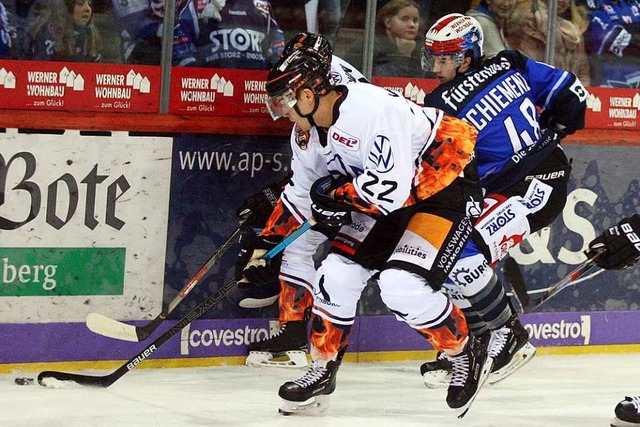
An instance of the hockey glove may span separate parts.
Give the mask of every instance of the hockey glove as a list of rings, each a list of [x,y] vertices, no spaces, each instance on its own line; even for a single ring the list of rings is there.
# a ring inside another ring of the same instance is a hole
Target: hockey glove
[[[557,122],[556,118],[553,116],[549,110],[544,110],[541,115],[539,121],[541,129],[549,129],[556,133],[561,139],[565,138],[569,134],[575,133],[570,129],[566,126]]]
[[[595,239],[589,245],[589,249],[584,253],[590,258],[599,253],[599,256],[593,261],[600,267],[607,270],[616,270],[629,268],[640,260],[640,215],[637,214],[630,218],[626,218],[622,220],[615,226],[608,229]]]
[[[276,204],[282,192],[282,187],[278,184],[271,184],[261,188],[259,192],[246,199],[236,211],[236,215],[240,218],[248,221],[248,225],[258,227],[264,227]]]
[[[267,284],[278,283],[278,277],[282,258],[281,254],[269,260],[261,259],[267,252],[282,241],[282,236],[258,236],[251,228],[241,234],[240,241],[241,249],[237,257],[235,273],[235,278],[238,282],[238,287],[249,287],[253,285],[263,285]]]
[[[312,215],[320,226],[332,228],[339,228],[352,223],[351,212],[352,208],[348,205],[343,203],[337,202],[329,193],[342,185],[336,179],[329,175],[316,180],[312,186],[310,192]]]

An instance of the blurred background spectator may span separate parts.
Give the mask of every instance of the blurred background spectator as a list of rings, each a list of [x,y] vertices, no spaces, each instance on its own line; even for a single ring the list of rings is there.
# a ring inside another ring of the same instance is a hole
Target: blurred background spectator
[[[342,25],[343,19],[351,0],[306,0],[305,5],[306,29],[310,32],[323,34],[328,39],[333,47],[337,41],[337,35]]]
[[[484,40],[483,49],[485,57],[491,57],[503,50],[511,49],[505,33],[507,30],[507,20],[514,9],[516,5],[516,0],[481,0],[478,7],[467,11],[466,15],[473,17],[478,21],[483,31]]]
[[[96,62],[100,60],[100,38],[91,22],[92,10],[89,0],[36,0],[31,7],[27,21],[27,30],[24,45],[24,59],[44,61],[53,60],[57,61]]]
[[[196,44],[197,49],[198,65],[202,67],[250,69],[268,69],[280,58],[285,42],[283,33],[273,15],[270,3],[264,0],[229,0],[213,4],[219,15],[209,17],[202,16],[200,20],[200,35]],[[198,12],[205,10],[198,2]]]
[[[573,0],[558,0],[558,13],[555,36],[555,53],[553,65],[558,68],[572,72],[578,76],[583,84],[587,86],[591,84],[588,58],[585,49],[584,34],[588,26],[587,14],[586,9],[577,6]],[[535,60],[544,62],[548,27],[548,8],[545,0],[527,0],[517,4],[508,21],[508,39],[511,46]]]
[[[373,64],[373,76],[407,77],[422,77],[424,73],[421,68],[422,37],[419,33],[419,12],[417,3],[412,0],[391,0],[380,9],[377,14]]]
[[[587,0],[581,3],[589,9],[589,27],[585,35],[586,50],[589,55],[592,86],[623,87],[640,88],[640,3],[636,0]]]
[[[0,59],[9,59],[14,57],[15,33],[15,28],[11,26],[8,12],[2,2],[0,2]]]

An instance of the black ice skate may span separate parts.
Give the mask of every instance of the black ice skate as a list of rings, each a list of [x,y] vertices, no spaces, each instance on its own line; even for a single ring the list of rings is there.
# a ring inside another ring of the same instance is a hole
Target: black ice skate
[[[635,397],[627,397],[616,406],[615,411],[615,419],[610,423],[611,427],[636,427],[640,426],[640,395]]]
[[[293,321],[285,323],[281,326],[279,332],[265,340],[250,344],[248,348],[249,354],[245,362],[247,366],[259,367],[264,366],[287,367],[304,367],[308,366],[308,362],[306,353],[307,347],[307,330],[305,322],[301,321]]]
[[[534,357],[537,349],[530,343],[528,334],[518,319],[517,315],[514,314],[509,320],[505,326],[491,332],[491,337],[488,350],[489,356],[494,360],[492,370],[487,382],[490,384],[494,384],[506,378],[522,367]]]
[[[425,384],[429,388],[445,388],[449,386],[451,379],[452,365],[448,358],[447,354],[445,352],[439,351],[435,360],[423,363],[420,368],[420,372]]]
[[[488,356],[486,347],[483,342],[469,335],[468,340],[463,350],[460,354],[453,356],[449,355],[448,357],[452,364],[452,378],[448,389],[447,400],[449,407],[459,412],[458,419],[465,416],[483,384],[486,380],[490,372],[493,360]]]
[[[298,414],[302,412],[312,415],[318,415],[326,411],[329,407],[329,395],[333,393],[336,387],[336,377],[340,364],[338,361],[332,361],[326,362],[314,361],[307,373],[297,380],[287,382],[282,385],[279,390],[279,396],[284,400],[278,412],[284,415]]]

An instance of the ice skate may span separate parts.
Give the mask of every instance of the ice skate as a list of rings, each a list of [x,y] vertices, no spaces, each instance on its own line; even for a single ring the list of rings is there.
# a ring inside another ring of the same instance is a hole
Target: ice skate
[[[618,403],[615,409],[615,417],[611,422],[611,427],[636,427],[640,426],[640,395],[635,397],[625,397],[625,400]]]
[[[487,381],[490,384],[495,384],[503,380],[525,365],[535,356],[536,348],[530,343],[528,334],[518,319],[516,315],[513,315],[505,326],[497,330],[491,331],[491,338],[489,342],[489,356],[494,360],[492,370]]]
[[[248,348],[249,352],[245,362],[247,366],[258,367],[281,367],[296,368],[308,366],[307,353],[307,331],[305,322],[301,321],[290,321],[281,326],[279,332],[265,340],[250,344]]]
[[[448,358],[447,354],[445,352],[439,351],[435,360],[423,363],[420,368],[420,372],[423,378],[425,385],[429,388],[437,389],[438,388],[447,388],[451,381],[452,365]]]
[[[341,362],[334,361],[324,362],[314,361],[307,373],[297,380],[287,382],[282,385],[279,390],[279,396],[283,399],[283,403],[279,409],[279,413],[283,415],[291,415],[303,413],[307,415],[318,415],[323,413],[329,409],[330,400],[329,397],[334,391],[336,386],[336,376]]]
[[[486,347],[483,342],[469,335],[466,345],[460,354],[453,356],[449,355],[448,357],[452,365],[452,378],[448,389],[447,400],[447,404],[458,413],[458,419],[465,416],[478,393],[488,376],[492,366],[493,360],[488,356]]]

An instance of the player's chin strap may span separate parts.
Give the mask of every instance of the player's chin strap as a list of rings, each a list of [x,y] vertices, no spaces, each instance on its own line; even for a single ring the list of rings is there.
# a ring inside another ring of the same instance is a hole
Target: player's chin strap
[[[312,127],[317,127],[317,126],[313,118],[313,116],[317,111],[319,107],[319,95],[315,93],[314,94],[314,107],[312,111],[308,114],[305,115],[301,113],[301,112],[298,107],[298,104],[296,103],[293,108],[294,108],[296,112],[299,116],[307,119]]]

